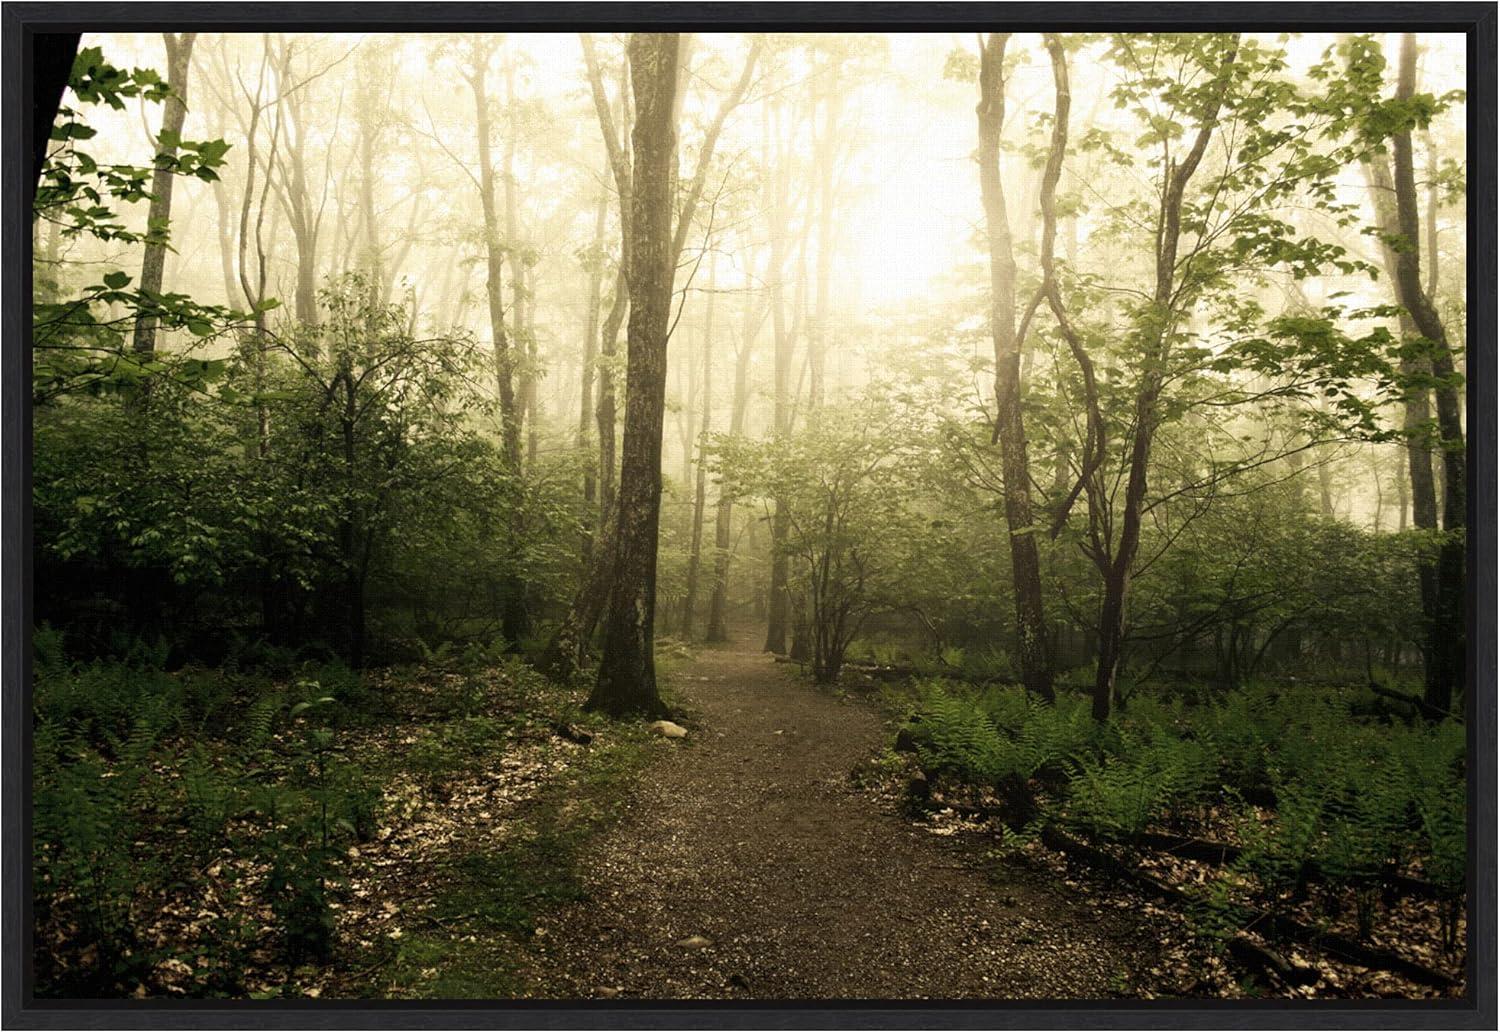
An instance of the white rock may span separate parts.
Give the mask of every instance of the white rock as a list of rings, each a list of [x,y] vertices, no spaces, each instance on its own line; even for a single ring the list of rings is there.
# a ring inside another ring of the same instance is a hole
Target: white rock
[[[663,720],[659,720],[652,723],[649,727],[658,734],[666,738],[681,739],[687,737],[687,730],[674,722]]]
[[[695,934],[677,942],[676,946],[687,948],[704,948],[713,946],[714,942],[712,939],[701,935]]]

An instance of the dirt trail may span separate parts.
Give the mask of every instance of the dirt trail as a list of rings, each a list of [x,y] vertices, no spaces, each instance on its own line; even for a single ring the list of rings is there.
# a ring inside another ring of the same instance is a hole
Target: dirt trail
[[[882,719],[868,704],[843,701],[744,647],[705,651],[674,680],[675,694],[690,715],[687,741],[656,746],[672,755],[657,759],[643,777],[628,815],[585,856],[587,900],[549,915],[531,970],[536,995],[558,997],[861,999],[971,997],[1081,999],[1119,996],[1143,963],[1151,938],[1130,914],[1101,915],[1037,876],[991,879],[975,863],[976,848],[928,834],[851,786],[850,768],[879,749]],[[682,946],[693,936],[713,941],[707,946]]]

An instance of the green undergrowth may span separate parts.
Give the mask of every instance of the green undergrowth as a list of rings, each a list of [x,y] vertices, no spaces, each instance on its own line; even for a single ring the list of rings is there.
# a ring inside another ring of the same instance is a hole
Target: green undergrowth
[[[1318,895],[1329,920],[1352,908],[1357,935],[1370,936],[1404,878],[1425,881],[1444,903],[1442,942],[1451,949],[1466,874],[1465,739],[1463,724],[1451,720],[1434,724],[1375,718],[1365,693],[1324,687],[1248,688],[1195,704],[1138,693],[1126,709],[1102,724],[1092,719],[1087,698],[1068,693],[1045,705],[1014,686],[981,688],[930,678],[887,693],[886,701],[907,719],[900,737],[928,779],[967,791],[1004,820],[1006,838],[1019,844],[1049,824],[1132,850],[1151,832],[1228,842],[1241,850],[1202,893],[1205,927],[1232,928],[1248,907],[1280,912]]]
[[[281,666],[166,670],[166,650],[140,644],[114,658],[81,662],[68,657],[61,636],[43,627],[35,635],[33,850],[37,989],[43,997],[275,997],[341,991],[449,996],[464,988],[503,996],[514,937],[528,934],[542,909],[577,896],[576,855],[584,840],[618,812],[621,785],[643,760],[644,731],[582,713],[587,686],[551,684],[498,643],[441,648],[408,666],[355,673],[335,661],[289,662]],[[381,902],[417,891],[418,900],[399,900],[402,915],[425,916],[402,937],[388,938],[353,920]],[[461,823],[477,786],[516,800],[516,813],[494,814],[495,836]],[[454,834],[431,846],[419,839],[394,851],[401,827],[415,816],[447,823]],[[384,876],[397,869],[415,871],[414,888]],[[510,779],[515,765],[527,765],[525,779]],[[350,887],[361,877],[369,887],[357,896]],[[441,980],[407,978],[434,969]]]

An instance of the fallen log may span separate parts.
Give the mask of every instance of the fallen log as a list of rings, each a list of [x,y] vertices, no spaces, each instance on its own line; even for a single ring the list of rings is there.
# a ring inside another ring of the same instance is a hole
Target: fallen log
[[[1241,934],[1230,939],[1226,945],[1230,955],[1246,967],[1259,969],[1273,973],[1289,986],[1309,985],[1318,981],[1321,975],[1315,967],[1295,964],[1276,952]]]
[[[1436,721],[1444,720],[1454,716],[1450,713],[1435,706],[1418,696],[1383,686],[1372,680],[1367,684],[1369,688],[1375,695],[1412,706],[1426,719]]]
[[[1316,948],[1347,962],[1369,968],[1378,968],[1398,974],[1417,982],[1440,989],[1450,989],[1457,985],[1457,980],[1390,950],[1366,945],[1339,934],[1314,928],[1289,917],[1261,913],[1256,915],[1246,927],[1248,931],[1267,931],[1276,939],[1294,939]]]
[[[1133,841],[1136,846],[1164,852],[1180,858],[1218,864],[1232,863],[1243,855],[1244,849],[1239,845],[1147,831],[1137,834]],[[1424,880],[1395,873],[1376,874],[1341,877],[1350,884],[1383,886],[1413,897],[1430,900],[1446,900],[1452,897],[1441,888]],[[1306,866],[1303,874],[1310,881],[1327,881],[1328,877],[1315,862]]]
[[[1446,990],[1457,986],[1457,981],[1451,977],[1391,951],[1362,944],[1341,935],[1309,926],[1288,917],[1252,911],[1243,931],[1268,933],[1272,938],[1295,940],[1349,963],[1396,973],[1424,985]],[[1044,844],[1166,901],[1184,906],[1194,901],[1188,894],[1128,865],[1106,852],[1082,842],[1055,826],[1045,826],[1040,836]]]
[[[842,671],[884,681],[897,681],[914,677],[939,677],[947,680],[982,686],[994,684],[1015,684],[1010,680],[989,676],[970,675],[955,669],[929,668],[907,665],[884,665],[847,661],[842,666]],[[777,654],[773,656],[774,663],[793,664],[803,667],[808,666],[809,661],[795,659],[789,656]]]
[[[1139,846],[1168,853],[1181,858],[1219,864],[1231,863],[1242,855],[1243,849],[1237,845],[1146,831],[1137,834],[1133,842]]]

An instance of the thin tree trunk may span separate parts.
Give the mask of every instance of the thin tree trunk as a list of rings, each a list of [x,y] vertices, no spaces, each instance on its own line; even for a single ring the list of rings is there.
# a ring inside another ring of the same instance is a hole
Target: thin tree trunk
[[[599,349],[605,365],[600,371],[596,416],[599,438],[599,481],[600,517],[603,521],[613,509],[616,491],[616,441],[617,401],[614,364],[619,334],[628,308],[627,269],[623,259],[616,279],[614,299],[606,316]]]
[[[1030,468],[1022,409],[1020,360],[1021,346],[1016,327],[1016,273],[1006,201],[999,166],[999,152],[1005,114],[1004,56],[1009,34],[992,32],[982,49],[978,117],[980,183],[989,243],[991,300],[990,325],[996,364],[997,435],[1001,453],[1004,488],[1004,505],[1009,539],[1016,612],[1017,651],[1026,690],[1049,701],[1053,697],[1046,636],[1036,524],[1032,509]],[[1058,121],[1065,126],[1070,96],[1065,71],[1056,84]]]
[[[628,137],[622,128],[628,124],[629,62],[622,66],[620,80],[621,131],[617,131],[614,116],[604,90],[602,72],[589,33],[580,34],[591,92],[618,198],[621,233],[621,253],[612,302],[604,323],[600,346],[603,367],[598,378],[599,396],[596,411],[600,445],[599,484],[601,521],[611,519],[615,497],[617,404],[613,365],[619,333],[624,322],[629,302],[628,281],[631,255],[630,216],[632,185]],[[601,537],[608,535],[601,526]]]
[[[161,130],[157,140],[157,156],[152,178],[148,221],[149,233],[143,256],[140,286],[143,291],[155,294],[161,293],[171,212],[174,176],[171,171],[185,118],[190,59],[196,33],[163,33],[168,63],[168,85],[172,89],[165,101]],[[154,354],[157,318],[143,311],[136,316],[132,349],[138,354],[149,356]]]
[[[526,432],[526,459],[528,466],[534,462],[539,447],[537,421],[537,345],[529,317],[531,297],[528,266],[523,257],[518,213],[516,181],[514,169],[518,130],[515,114],[514,58],[507,56],[504,68],[506,91],[507,130],[503,158],[505,246],[511,257],[512,281],[512,342],[518,356],[525,356],[520,365],[519,388],[519,417]]]
[[[601,68],[589,33],[579,34],[590,88],[617,195],[620,216],[621,248],[613,295],[600,337],[600,364],[595,418],[599,436],[598,523],[590,565],[579,589],[545,650],[543,665],[555,679],[565,680],[575,674],[586,655],[613,581],[616,552],[614,538],[617,519],[616,494],[616,430],[617,412],[614,362],[619,334],[630,303],[632,173],[628,143],[630,66],[628,56],[620,71],[620,132],[605,93]]]
[[[1407,450],[1403,449],[1396,463],[1396,491],[1398,514],[1398,531],[1404,533],[1407,529],[1410,505],[1409,494],[1409,471],[1407,463],[1403,462]]]
[[[703,367],[701,387],[701,418],[692,521],[690,551],[681,626],[682,637],[691,640],[697,598],[704,516],[706,505],[707,469],[704,453],[712,418],[712,365],[714,346],[713,327],[716,296],[716,256],[709,257],[708,292],[703,333]]]
[[[1333,519],[1337,516],[1334,502],[1331,465],[1327,453],[1327,447],[1322,447],[1316,466],[1320,497],[1320,513],[1326,519]]]
[[[1378,534],[1382,529],[1382,521],[1385,505],[1385,492],[1380,471],[1379,452],[1377,450],[1371,461],[1371,470],[1375,491],[1375,508],[1373,516],[1373,531]]]
[[[1129,454],[1126,488],[1120,520],[1120,535],[1111,557],[1101,553],[1095,560],[1102,567],[1104,593],[1100,613],[1099,646],[1092,712],[1096,720],[1106,720],[1116,704],[1118,671],[1124,646],[1127,599],[1134,561],[1138,551],[1146,499],[1149,460],[1160,414],[1158,406],[1170,344],[1169,323],[1174,320],[1175,273],[1180,240],[1185,189],[1202,159],[1216,123],[1239,47],[1237,33],[1220,69],[1218,86],[1210,99],[1191,148],[1181,161],[1164,170],[1166,180],[1160,204],[1157,240],[1155,287],[1150,324],[1142,334],[1142,352],[1148,361],[1136,393],[1133,434]]]
[[[372,305],[383,302],[384,271],[378,219],[375,209],[374,194],[376,171],[375,149],[377,137],[381,130],[378,116],[374,72],[370,62],[361,62],[362,81],[356,107],[359,125],[358,154],[361,174],[358,200],[363,239],[362,244],[361,266],[369,279],[368,289]],[[481,176],[492,176],[488,159],[488,113],[486,100],[486,110],[480,117],[484,120]],[[475,97],[477,102],[483,92],[483,68],[478,73]]]
[[[581,453],[589,448],[593,435],[595,377],[597,358],[597,347],[600,324],[604,252],[604,239],[608,208],[607,194],[601,193],[596,210],[594,241],[588,261],[589,287],[586,320],[586,329],[580,373],[580,407],[576,443]],[[584,462],[583,493],[586,511],[592,512],[597,499],[598,471],[592,462]],[[583,569],[587,570],[591,562],[595,527],[586,527],[582,534],[581,555]]]
[[[1409,487],[1411,522],[1418,530],[1436,530],[1439,526],[1437,491],[1430,443],[1431,391],[1427,384],[1433,369],[1429,358],[1404,347],[1400,365],[1403,381],[1403,427],[1406,476],[1400,482],[1403,492]],[[1384,156],[1375,156],[1365,162],[1364,169],[1379,229],[1384,236],[1380,254],[1397,303],[1401,303],[1397,254],[1391,243],[1400,236],[1395,187],[1390,166]],[[1437,562],[1424,557],[1418,564],[1418,582],[1423,611],[1424,632],[1420,637],[1424,676],[1436,669],[1433,653],[1435,623],[1439,599]],[[1412,342],[1420,336],[1409,311],[1401,311],[1398,322],[1402,342]],[[1403,503],[1400,527],[1405,530],[1407,506]]]
[[[826,358],[830,312],[830,286],[833,251],[834,170],[835,136],[841,111],[840,96],[838,89],[838,58],[832,56],[824,91],[825,119],[817,150],[819,211],[818,226],[818,254],[815,269],[815,298],[808,343],[809,373],[809,408],[816,409],[824,403],[826,392]]]
[[[218,216],[218,234],[220,249],[220,269],[225,291],[225,303],[232,307],[241,302],[243,297],[236,273],[235,258],[236,247],[234,230],[235,220],[233,206],[222,180],[216,180],[212,185]]]
[[[682,474],[680,480],[684,490],[693,482],[693,451],[695,439],[694,423],[698,405],[699,381],[695,363],[690,360],[679,365],[678,387],[682,401],[677,414],[677,425],[682,465]],[[692,344],[689,331],[693,328],[686,322],[678,322],[677,334],[685,350],[689,350]]]
[[[727,598],[731,560],[732,498],[721,489],[716,509],[715,528],[715,568],[706,637],[711,643],[728,641],[727,622]],[[748,399],[749,368],[755,338],[766,313],[763,307],[758,318],[752,314],[752,307],[746,305],[744,330],[736,359],[734,388],[729,431],[732,436],[743,435]]]
[[[770,251],[770,286],[774,347],[773,437],[783,439],[790,431],[790,410],[788,388],[792,358],[792,337],[787,331],[784,306],[785,236],[787,230],[786,197],[789,186],[789,163],[784,156],[768,187],[771,196],[768,208],[771,216]],[[767,606],[767,632],[764,651],[781,654],[786,652],[789,603],[787,592],[788,566],[785,545],[791,519],[782,501],[776,500],[771,527],[771,567]],[[769,115],[763,121],[763,148],[769,160]]]
[[[504,253],[495,198],[490,112],[485,82],[485,73],[488,55],[481,44],[476,44],[473,72],[468,79],[476,105],[476,128],[479,157],[479,182],[485,239],[486,273],[486,292],[494,352],[501,421],[502,448],[508,472],[515,481],[513,488],[519,495],[522,465],[519,416],[514,385],[514,359],[507,335],[503,297],[504,277]],[[502,617],[502,633],[513,646],[526,634],[528,622],[525,606],[526,587],[520,570],[513,565],[504,578],[506,595]],[[517,501],[511,531],[517,537],[520,507]]]
[[[318,244],[322,215],[321,205],[314,205],[308,183],[306,147],[307,132],[306,95],[303,89],[286,87],[292,81],[291,62],[294,49],[283,41],[279,65],[279,77],[283,85],[276,103],[287,110],[286,146],[281,166],[280,200],[292,230],[296,248],[296,277],[294,293],[294,315],[301,325],[311,327],[318,323],[316,291]]]
[[[1423,287],[1421,272],[1421,224],[1415,180],[1411,130],[1406,128],[1391,137],[1392,165],[1397,225],[1403,244],[1395,253],[1396,284],[1401,305],[1409,313],[1417,331],[1430,346],[1443,478],[1443,541],[1438,555],[1436,595],[1430,638],[1431,663],[1428,670],[1424,698],[1428,706],[1443,712],[1450,708],[1454,691],[1462,686],[1465,675],[1466,632],[1465,593],[1466,449],[1455,367],[1448,336],[1432,298]],[[1397,102],[1409,102],[1415,93],[1416,45],[1414,33],[1402,34],[1396,94]]]

